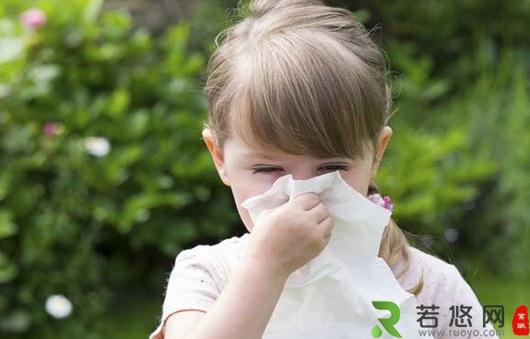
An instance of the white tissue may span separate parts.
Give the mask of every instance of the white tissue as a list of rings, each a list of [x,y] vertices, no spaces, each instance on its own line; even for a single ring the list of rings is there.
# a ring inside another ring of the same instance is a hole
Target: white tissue
[[[255,226],[263,211],[276,208],[300,194],[310,192],[317,193],[333,218],[335,223],[329,243],[319,255],[289,276],[262,338],[267,339],[309,339],[372,338],[372,330],[377,324],[383,333],[378,338],[395,338],[386,332],[378,319],[390,316],[390,311],[376,309],[373,305],[372,301],[391,301],[400,307],[400,319],[394,326],[403,338],[419,338],[415,297],[400,286],[393,273],[384,260],[377,256],[383,232],[390,219],[391,211],[374,203],[345,182],[338,171],[304,180],[294,180],[291,174],[278,178],[269,190],[261,195],[250,198],[240,204],[248,210]],[[421,338],[428,338],[424,334]]]

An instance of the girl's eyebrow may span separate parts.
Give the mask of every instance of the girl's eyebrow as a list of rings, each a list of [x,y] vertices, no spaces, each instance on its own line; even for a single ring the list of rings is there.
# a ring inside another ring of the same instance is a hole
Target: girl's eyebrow
[[[246,159],[258,160],[256,159],[274,161],[278,160],[262,152],[244,151],[243,151],[242,154],[245,159]],[[320,158],[319,157],[318,162],[332,163],[340,163],[338,162],[349,163],[349,159],[338,157],[332,157],[330,158]]]
[[[267,155],[268,154],[261,152],[257,152],[247,151],[242,153],[243,157],[248,158],[257,158],[269,160],[276,160],[271,157]]]

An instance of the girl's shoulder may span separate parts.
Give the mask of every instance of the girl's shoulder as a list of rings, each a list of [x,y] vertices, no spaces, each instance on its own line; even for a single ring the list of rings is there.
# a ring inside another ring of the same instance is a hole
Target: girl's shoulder
[[[457,309],[462,310],[469,310],[470,318],[474,319],[470,327],[480,329],[482,316],[482,306],[474,291],[459,271],[456,266],[410,245],[410,269],[404,275],[402,280],[398,279],[404,289],[409,289],[415,286],[422,277],[423,281],[423,286],[416,298],[417,305],[421,311],[421,307],[435,307],[435,311],[438,315],[440,325],[443,329],[450,327],[454,316],[453,312]],[[488,324],[488,330],[492,326]]]
[[[161,338],[162,327],[167,318],[173,313],[182,310],[190,309],[207,311],[216,301],[227,282],[229,274],[239,259],[241,246],[246,240],[246,236],[225,239],[214,245],[200,245],[180,251],[177,255],[170,273],[166,281],[166,288],[159,327],[150,335],[150,339]]]
[[[418,304],[422,303],[431,305],[434,302],[449,301],[458,288],[462,288],[467,283],[460,273],[456,266],[441,259],[432,254],[427,253],[413,246],[409,246],[409,253],[410,265],[408,270],[404,273],[402,278],[398,279],[404,289],[410,289],[417,285],[420,280],[423,280],[423,286],[417,297]],[[402,264],[397,266],[401,269],[405,266]],[[399,270],[394,270],[395,273],[399,273]]]
[[[191,270],[198,270],[207,271],[212,279],[214,279],[217,286],[221,288],[225,285],[234,269],[241,260],[243,250],[249,234],[248,232],[241,236],[235,236],[223,240],[215,244],[210,245],[202,244],[179,252],[175,260],[175,266],[183,267],[187,267]]]

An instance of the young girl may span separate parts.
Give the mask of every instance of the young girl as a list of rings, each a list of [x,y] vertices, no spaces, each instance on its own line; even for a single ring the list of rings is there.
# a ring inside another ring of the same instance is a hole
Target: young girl
[[[232,237],[212,246],[200,245],[179,253],[168,281],[160,324],[149,338],[188,339],[217,339],[261,338],[289,275],[315,257],[324,249],[333,230],[333,221],[317,193],[302,194],[262,217],[257,225],[253,225],[248,211],[240,206],[243,201],[268,190],[279,177],[288,174],[300,180],[338,170],[347,183],[365,196],[378,197],[374,178],[392,133],[387,124],[391,114],[391,94],[386,82],[387,72],[384,55],[352,13],[344,9],[329,7],[316,0],[258,0],[250,2],[247,17],[231,28],[209,61],[206,89],[209,116],[202,134],[222,182],[231,188],[239,215],[249,232],[241,237]],[[473,291],[454,266],[410,246],[398,226],[392,220],[386,227],[378,254],[389,266],[403,288],[416,296],[418,306],[430,307],[425,327],[433,338],[469,337],[478,338],[497,338],[490,324],[483,326],[482,308]],[[368,338],[366,334],[352,333],[351,338]],[[426,312],[418,308],[418,319]],[[249,249],[243,257],[243,248]]]

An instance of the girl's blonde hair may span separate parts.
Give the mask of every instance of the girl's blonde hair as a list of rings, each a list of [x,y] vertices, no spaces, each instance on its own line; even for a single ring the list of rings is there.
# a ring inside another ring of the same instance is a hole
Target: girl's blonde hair
[[[380,131],[388,123],[392,101],[387,81],[386,59],[382,51],[350,11],[340,8],[330,7],[317,0],[253,0],[248,5],[246,16],[235,25],[225,30],[222,45],[218,44],[209,61],[207,82],[205,88],[208,106],[208,115],[203,127],[212,129],[218,147],[222,149],[226,140],[233,131],[246,143],[278,148],[287,153],[325,158],[329,157],[364,158],[375,150]],[[410,268],[410,256],[407,238],[392,219],[383,235],[379,255],[392,267],[401,259],[405,264],[397,279]],[[417,296],[423,285],[423,278],[409,291]],[[377,191],[377,185],[371,181],[368,195]]]

